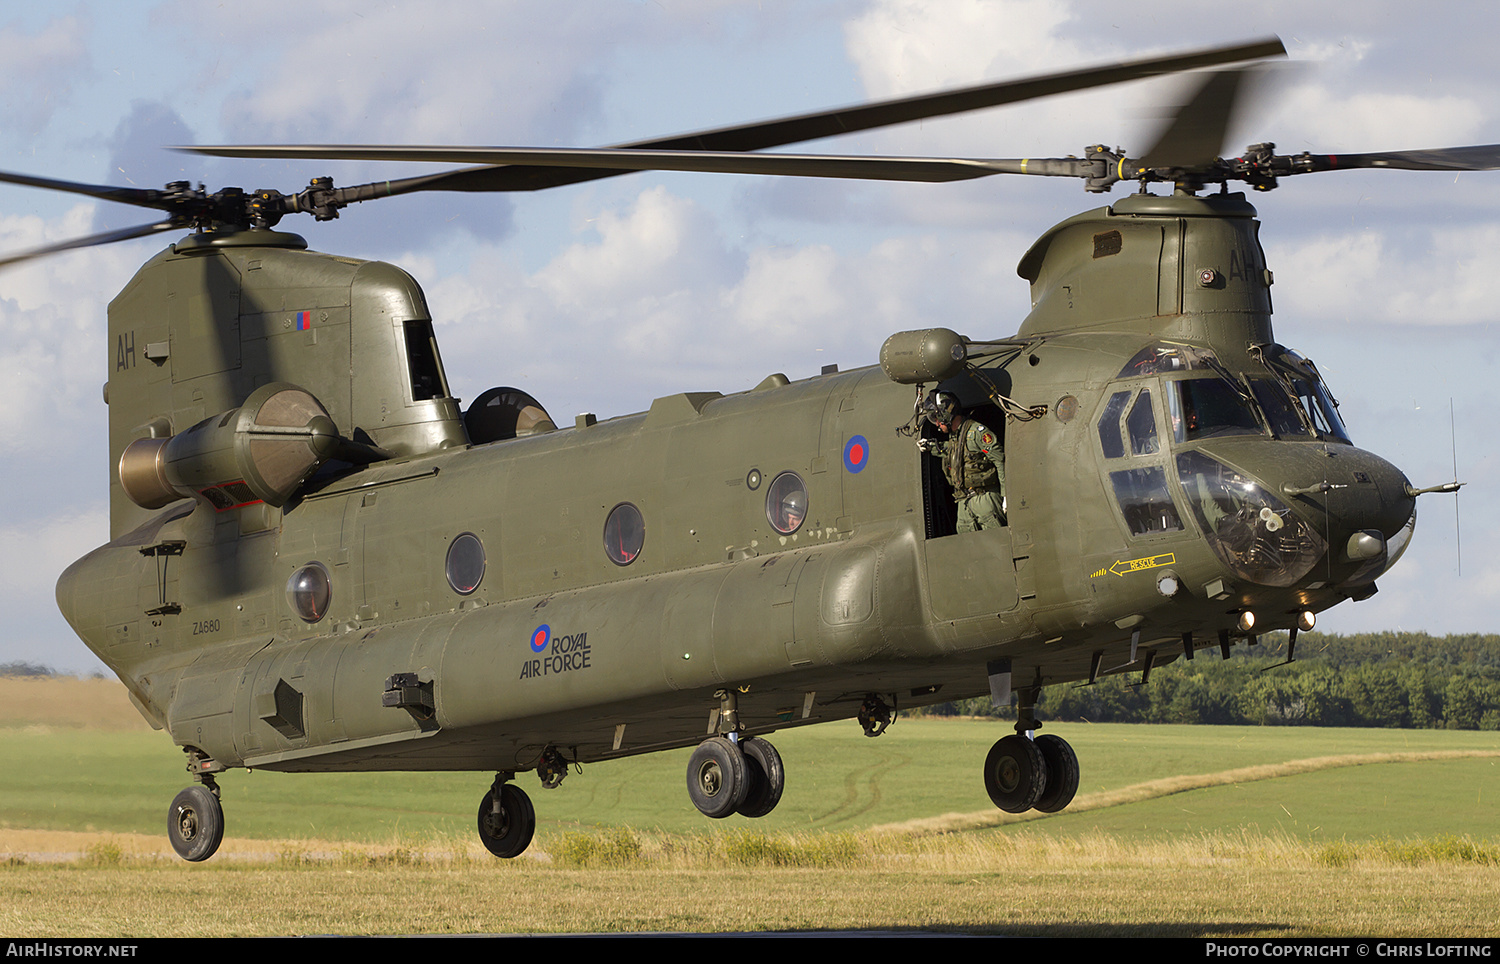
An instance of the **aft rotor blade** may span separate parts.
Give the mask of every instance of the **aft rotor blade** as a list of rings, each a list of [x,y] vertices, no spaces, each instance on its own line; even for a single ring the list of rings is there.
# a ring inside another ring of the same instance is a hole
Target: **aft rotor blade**
[[[816,112],[797,116],[617,145],[621,149],[705,152],[747,152],[1017,102],[1171,73],[1286,54],[1280,39],[1272,38],[1253,42],[1120,63]],[[389,181],[347,190],[361,192],[363,198],[433,190],[464,191],[529,191],[622,174],[622,168],[550,166],[534,163],[468,169]],[[193,146],[178,149],[217,156],[310,159],[315,156],[293,146]]]
[[[79,238],[34,249],[0,259],[0,268],[59,252],[74,249],[112,243],[146,236],[168,230],[181,229],[181,225],[170,220],[151,224],[116,230]]]
[[[618,172],[654,170],[938,182],[978,178],[1000,173],[1025,173],[1021,160],[755,153],[618,149],[391,147],[351,146],[312,146],[269,155],[254,147],[242,150],[240,157],[301,156],[340,160],[413,161],[435,163],[470,163],[594,169]],[[1083,172],[1070,170],[1066,173],[1076,176]]]
[[[0,171],[0,182],[11,183],[82,195],[105,200],[166,210],[171,206],[163,191],[81,183]]]

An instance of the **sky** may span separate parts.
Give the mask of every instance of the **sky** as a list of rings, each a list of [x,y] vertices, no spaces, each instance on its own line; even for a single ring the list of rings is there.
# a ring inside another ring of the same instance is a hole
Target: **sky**
[[[155,187],[176,180],[295,192],[317,175],[348,185],[432,169],[394,165],[216,160],[163,151],[164,145],[262,142],[576,146],[612,144],[932,90],[1278,35],[1291,55],[1231,132],[1227,153],[1269,139],[1283,152],[1350,153],[1500,142],[1500,78],[1492,58],[1500,5],[1363,0],[1359,4],[1271,0],[1206,16],[1197,0],[1143,0],[1116,11],[1072,0],[606,0],[422,3],[328,0],[218,3],[83,0],[75,4],[6,5],[0,26],[0,169],[92,183]],[[978,338],[1013,335],[1030,304],[1015,265],[1034,239],[1056,221],[1106,202],[1069,179],[1001,177],[934,186],[648,172],[525,195],[426,194],[348,207],[336,223],[283,221],[318,250],[397,263],[425,287],[454,394],[469,400],[493,384],[524,387],[565,424],[575,412],[625,415],[675,391],[744,391],[774,371],[796,378],[875,363],[882,340],[895,331],[943,324]],[[1272,272],[1277,340],[1315,359],[1330,384],[1356,443],[1398,464],[1418,487],[1464,479],[1462,496],[1423,495],[1413,545],[1373,598],[1322,613],[1320,631],[1500,632],[1500,565],[1483,548],[1500,533],[1493,417],[1500,366],[1500,172],[1455,174],[1371,171],[1289,179],[1274,193],[1253,196]],[[170,235],[76,251],[0,272],[0,591],[0,664],[22,660],[82,674],[102,668],[55,611],[54,581],[68,563],[107,539],[106,304]],[[1099,142],[1141,153],[1185,84],[1166,77],[803,145],[795,151],[981,157],[1063,156]],[[0,254],[153,219],[151,212],[0,184]]]

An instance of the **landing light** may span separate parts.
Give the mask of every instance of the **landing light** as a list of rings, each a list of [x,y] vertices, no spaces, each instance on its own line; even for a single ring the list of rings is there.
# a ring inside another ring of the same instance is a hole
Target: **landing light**
[[[1242,632],[1249,632],[1254,628],[1256,621],[1253,612],[1246,610],[1240,614],[1237,623],[1237,628]]]
[[[1303,631],[1309,631],[1313,629],[1316,623],[1316,615],[1311,611],[1305,610],[1298,615],[1297,622],[1297,627]]]

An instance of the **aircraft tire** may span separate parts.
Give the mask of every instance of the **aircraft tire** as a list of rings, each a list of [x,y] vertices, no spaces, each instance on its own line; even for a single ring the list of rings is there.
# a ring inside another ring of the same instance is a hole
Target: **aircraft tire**
[[[481,802],[478,813],[478,831],[481,842],[495,856],[508,859],[518,856],[526,850],[533,837],[536,822],[534,808],[528,796],[517,786],[506,782],[500,789],[500,813],[493,812],[494,790],[487,792]]]
[[[998,740],[992,747],[985,762],[984,777],[987,792],[996,806],[1005,812],[1018,813],[1033,809],[1047,784],[1046,764],[1041,751],[1033,741],[1019,735],[1011,735]]]
[[[713,737],[702,742],[691,756],[687,771],[687,787],[690,798],[697,809],[710,818],[720,819],[735,813],[744,802],[750,788],[745,759],[739,747],[725,737]]]
[[[1070,745],[1060,737],[1050,734],[1036,737],[1035,742],[1045,762],[1047,774],[1046,784],[1034,807],[1040,812],[1051,813],[1061,811],[1071,802],[1077,791],[1080,779],[1080,770],[1076,754]]]
[[[739,747],[744,758],[748,785],[746,799],[736,812],[746,817],[757,818],[769,814],[778,804],[783,792],[785,777],[784,767],[779,753],[770,742],[761,738],[749,738],[740,741]]]
[[[184,860],[195,862],[206,860],[216,852],[222,840],[224,829],[224,816],[218,796],[203,785],[195,785],[180,792],[174,799],[169,810],[168,823],[168,837],[175,852]]]

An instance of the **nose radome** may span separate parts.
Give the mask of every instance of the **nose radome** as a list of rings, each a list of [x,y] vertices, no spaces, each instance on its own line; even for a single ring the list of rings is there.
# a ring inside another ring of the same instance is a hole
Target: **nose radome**
[[[1240,576],[1263,585],[1290,586],[1312,573],[1321,560],[1326,568],[1325,578],[1337,585],[1351,580],[1363,584],[1388,568],[1409,540],[1415,505],[1405,474],[1384,459],[1348,445],[1312,444],[1262,439],[1219,439],[1177,457],[1183,484],[1217,552]]]

